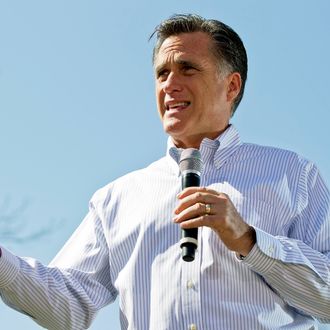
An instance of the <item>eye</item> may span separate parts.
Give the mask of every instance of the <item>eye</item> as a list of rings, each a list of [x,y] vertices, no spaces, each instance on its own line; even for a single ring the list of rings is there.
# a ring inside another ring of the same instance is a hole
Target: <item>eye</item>
[[[190,75],[188,74],[193,74],[196,70],[196,68],[194,66],[187,64],[182,67],[182,72],[185,74]]]
[[[167,69],[163,69],[158,71],[157,70],[156,75],[157,79],[162,81],[165,80],[166,80],[166,78],[168,75],[168,71]]]

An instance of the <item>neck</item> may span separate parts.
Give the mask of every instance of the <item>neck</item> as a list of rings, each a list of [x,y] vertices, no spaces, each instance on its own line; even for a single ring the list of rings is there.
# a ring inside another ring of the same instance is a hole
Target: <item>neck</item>
[[[191,136],[185,139],[176,138],[175,136],[171,136],[174,144],[177,148],[187,149],[185,148],[192,148],[199,149],[202,142],[204,138],[208,138],[209,139],[214,140],[220,136],[230,125],[229,123],[224,129],[217,131],[214,132],[210,132],[206,134],[202,134],[197,136]]]

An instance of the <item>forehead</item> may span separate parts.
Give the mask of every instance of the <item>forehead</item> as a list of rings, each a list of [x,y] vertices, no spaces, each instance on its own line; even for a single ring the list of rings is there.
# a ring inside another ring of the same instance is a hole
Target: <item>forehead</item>
[[[155,58],[155,67],[164,63],[168,61],[175,61],[181,59],[192,59],[201,60],[206,59],[213,58],[212,50],[212,42],[211,37],[207,34],[203,32],[195,32],[191,33],[184,33],[177,35],[171,36],[164,40]]]

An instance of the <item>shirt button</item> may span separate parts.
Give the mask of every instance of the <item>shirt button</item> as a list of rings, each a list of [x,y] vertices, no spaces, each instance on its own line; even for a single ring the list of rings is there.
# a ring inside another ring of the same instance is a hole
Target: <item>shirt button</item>
[[[274,247],[272,246],[271,245],[268,249],[268,253],[271,254],[273,254],[274,250]]]
[[[190,289],[194,288],[194,282],[192,280],[188,280],[187,283],[187,288]]]
[[[197,330],[197,328],[196,324],[190,324],[189,329],[190,330]]]

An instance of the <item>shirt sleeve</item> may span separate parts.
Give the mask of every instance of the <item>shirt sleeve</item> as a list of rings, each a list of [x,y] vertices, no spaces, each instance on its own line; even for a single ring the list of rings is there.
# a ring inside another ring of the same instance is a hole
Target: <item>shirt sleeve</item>
[[[48,329],[87,329],[95,316],[96,312],[105,305],[115,300],[117,293],[111,283],[109,272],[108,251],[102,229],[102,225],[92,204],[90,211],[82,223],[50,265],[46,266],[34,259],[17,257],[3,248],[0,260],[0,296],[7,305],[29,316],[42,326]]]
[[[257,243],[243,262],[254,271],[260,274],[271,287],[289,304],[301,312],[310,315],[324,323],[330,323],[330,196],[329,191],[315,166],[311,165],[306,167],[300,179],[296,201],[296,215],[289,230],[289,237],[273,236],[255,227]]]

